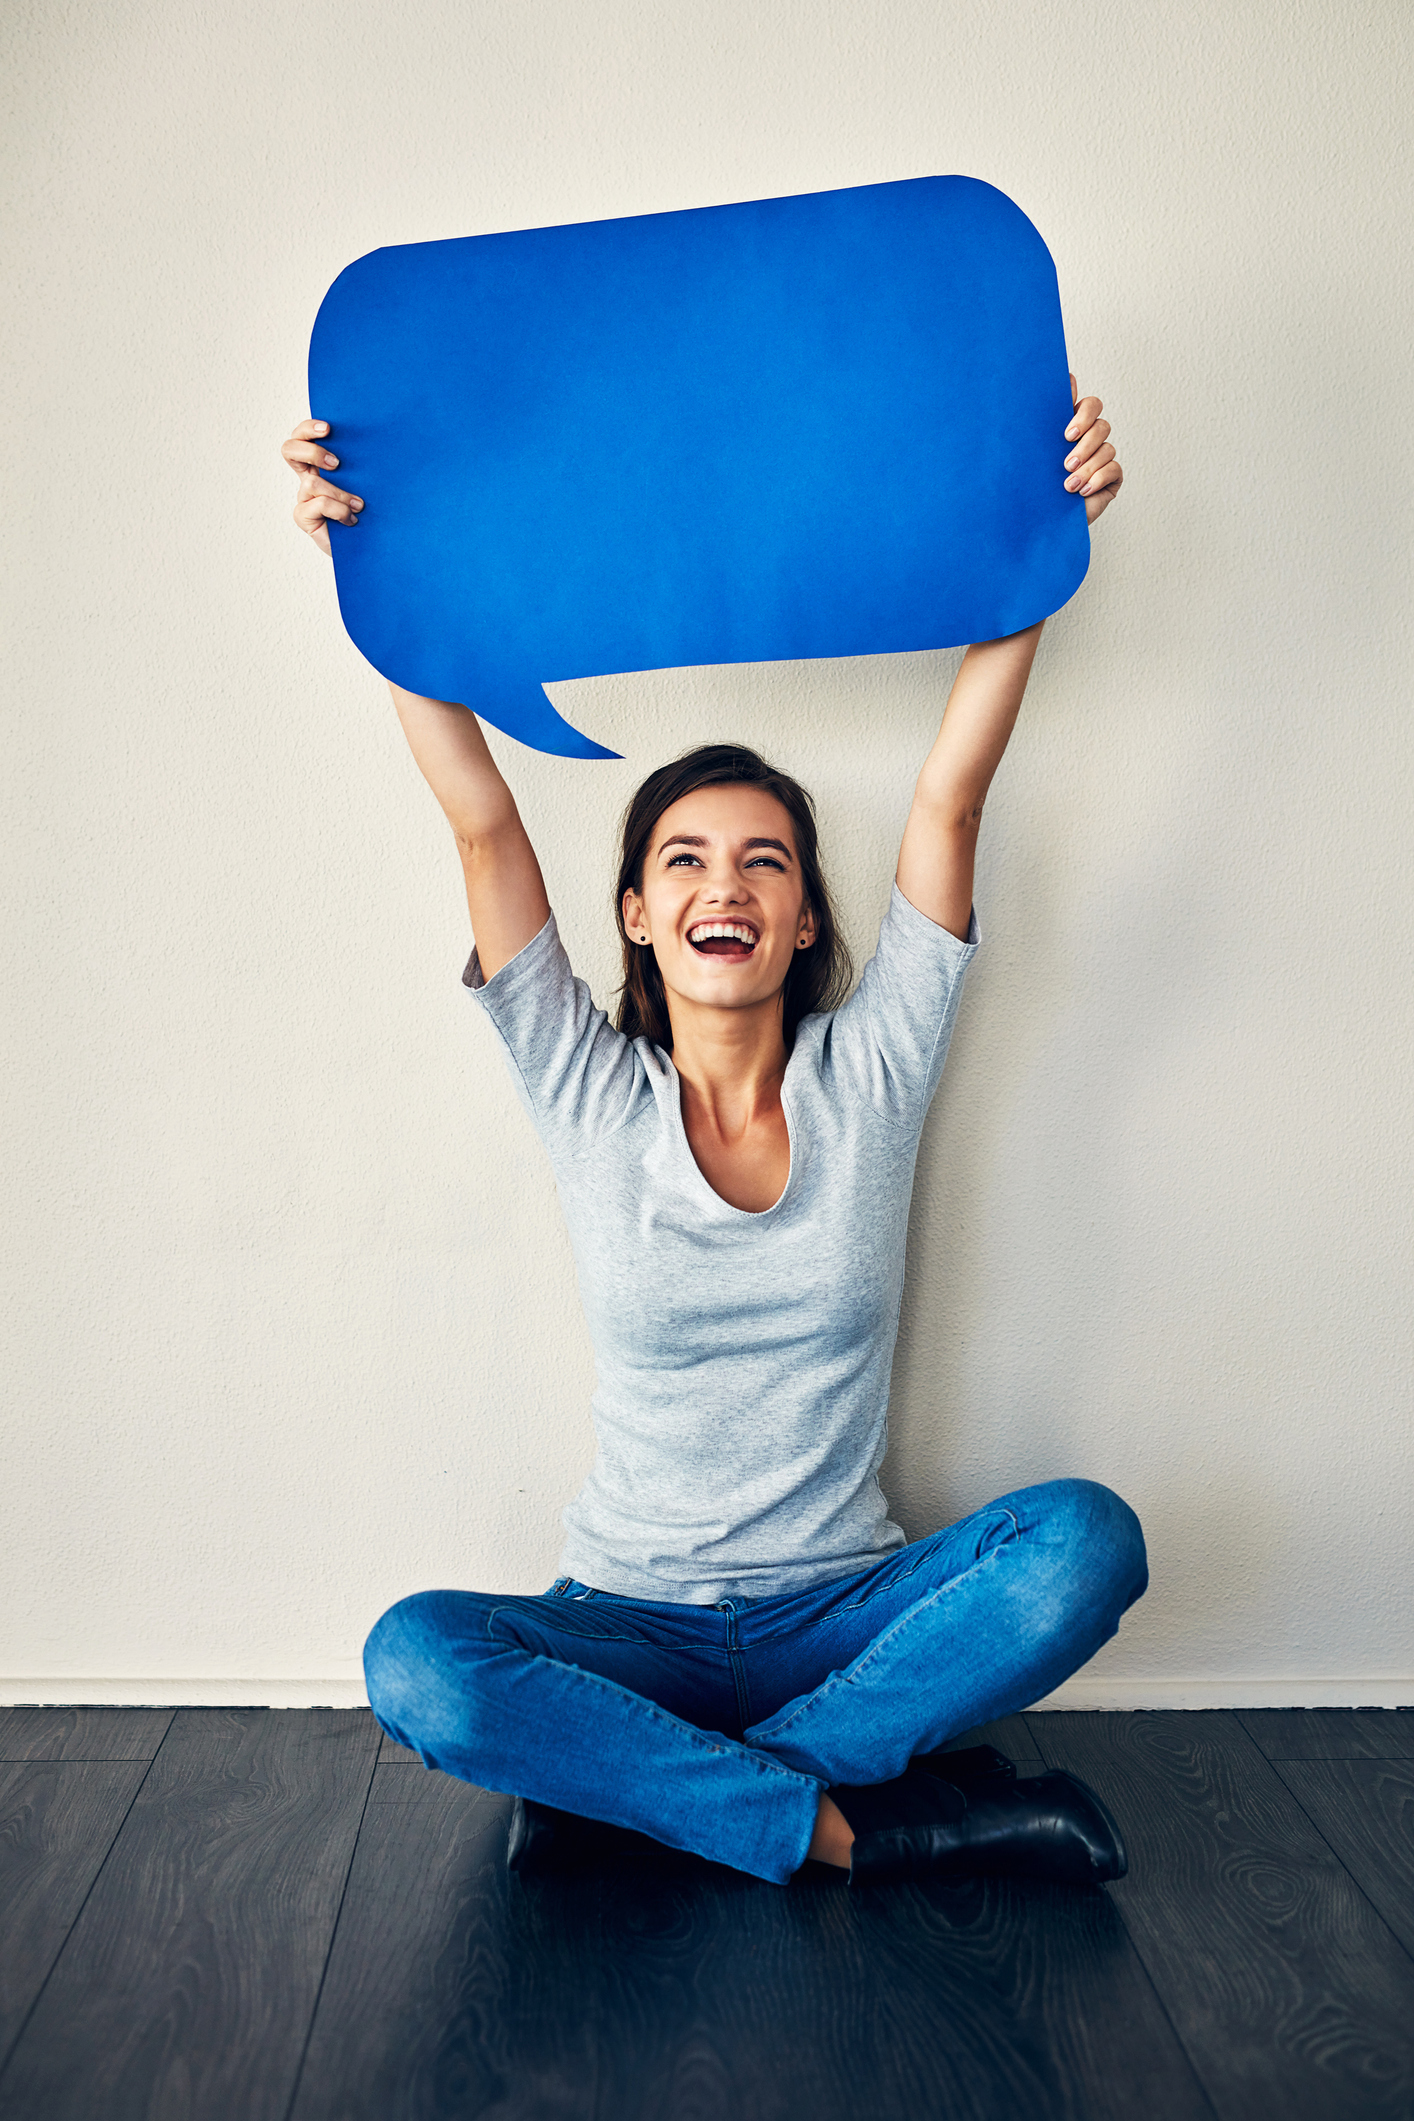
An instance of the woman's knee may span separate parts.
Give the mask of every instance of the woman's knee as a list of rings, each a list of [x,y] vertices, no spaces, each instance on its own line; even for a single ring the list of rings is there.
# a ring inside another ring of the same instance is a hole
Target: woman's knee
[[[1118,1615],[1142,1595],[1148,1583],[1147,1556],[1142,1528],[1135,1512],[1116,1492],[1098,1482],[1076,1479],[1050,1483],[1046,1491],[1050,1503],[1047,1510],[1052,1536],[1064,1539],[1078,1575],[1083,1578],[1091,1594],[1113,1599]]]
[[[417,1734],[436,1722],[438,1701],[447,1684],[448,1631],[438,1592],[423,1592],[401,1600],[382,1615],[368,1636],[363,1656],[367,1692],[376,1720],[399,1742],[416,1746]]]

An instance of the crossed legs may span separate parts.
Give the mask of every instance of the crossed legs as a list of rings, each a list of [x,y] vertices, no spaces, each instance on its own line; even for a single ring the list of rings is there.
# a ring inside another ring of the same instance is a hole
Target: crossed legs
[[[1147,1584],[1143,1537],[1133,1511],[1105,1487],[1066,1480],[1018,1491],[861,1573],[803,1593],[707,1608],[608,1597],[568,1585],[537,1599],[435,1590],[399,1602],[375,1626],[364,1654],[370,1699],[381,1725],[431,1765],[473,1782],[637,1830],[766,1879],[784,1883],[811,1851],[836,1861],[843,1820],[822,1797],[832,1785],[883,1783],[960,1731],[1038,1700],[1094,1655]]]

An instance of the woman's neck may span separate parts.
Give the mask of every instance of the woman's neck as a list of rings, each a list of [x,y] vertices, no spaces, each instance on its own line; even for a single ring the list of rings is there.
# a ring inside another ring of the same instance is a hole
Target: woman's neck
[[[784,1037],[781,999],[779,995],[757,1007],[737,1010],[703,1007],[669,995],[669,1012],[673,1035],[672,1058],[687,1100],[698,1118],[725,1141],[738,1137],[763,1117],[780,1109],[780,1090],[788,1060]]]

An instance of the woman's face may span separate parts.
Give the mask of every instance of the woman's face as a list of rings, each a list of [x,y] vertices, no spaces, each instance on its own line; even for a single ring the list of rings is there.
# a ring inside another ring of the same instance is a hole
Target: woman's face
[[[779,995],[795,952],[815,940],[815,922],[805,901],[790,816],[778,799],[757,787],[728,784],[695,790],[670,806],[656,822],[645,861],[641,893],[626,891],[623,904],[627,931],[634,946],[652,945],[668,994],[690,1003],[737,1010],[759,1006]]]

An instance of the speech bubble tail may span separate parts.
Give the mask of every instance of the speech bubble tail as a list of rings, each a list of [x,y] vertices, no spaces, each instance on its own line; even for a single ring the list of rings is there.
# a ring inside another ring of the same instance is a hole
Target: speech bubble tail
[[[550,755],[581,759],[616,760],[623,755],[594,742],[559,716],[542,685],[534,685],[510,698],[489,703],[479,698],[467,700],[478,717],[526,746]]]

